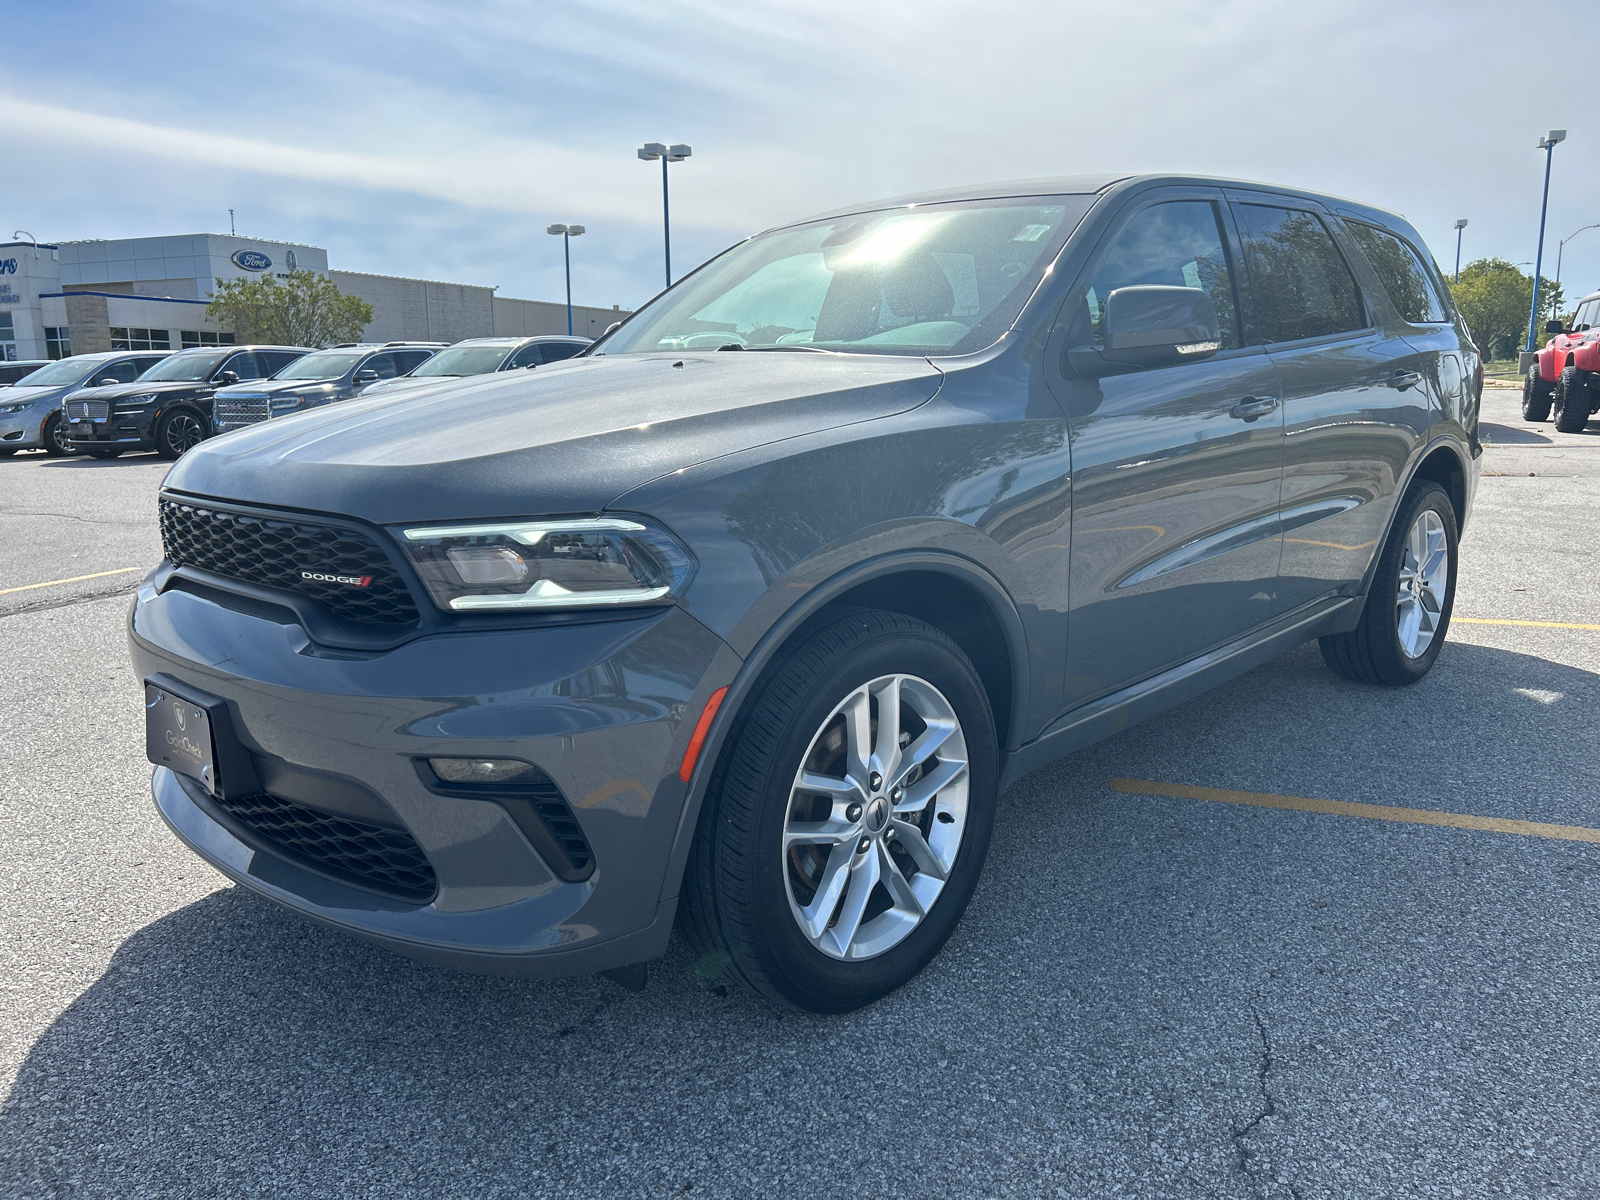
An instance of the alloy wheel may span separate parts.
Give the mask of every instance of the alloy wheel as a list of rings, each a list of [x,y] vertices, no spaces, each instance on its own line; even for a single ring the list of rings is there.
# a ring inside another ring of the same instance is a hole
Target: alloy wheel
[[[50,424],[47,435],[59,455],[66,455],[74,452],[68,438],[68,430],[64,421],[57,419]]]
[[[1402,650],[1412,659],[1420,658],[1427,650],[1437,633],[1448,591],[1449,573],[1449,548],[1443,523],[1436,512],[1425,507],[1418,515],[1407,536],[1399,568],[1397,602],[1397,630]]]
[[[186,413],[178,413],[168,419],[165,432],[166,447],[176,456],[180,456],[203,440],[204,431],[199,422],[194,416]]]
[[[812,947],[837,960],[862,960],[883,954],[911,933],[933,907],[954,865],[966,829],[969,785],[966,740],[954,707],[934,685],[913,675],[882,675],[855,689],[821,722],[794,777],[783,829],[782,865],[791,913]]]

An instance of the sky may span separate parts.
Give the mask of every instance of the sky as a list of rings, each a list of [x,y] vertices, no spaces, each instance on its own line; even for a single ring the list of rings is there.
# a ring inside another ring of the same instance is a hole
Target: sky
[[[641,142],[689,143],[693,157],[671,167],[674,275],[750,233],[844,204],[926,188],[1081,172],[1183,171],[1271,181],[1353,197],[1407,215],[1450,271],[1458,217],[1467,217],[1463,255],[1533,262],[1545,155],[1535,143],[1551,127],[1570,131],[1554,153],[1544,275],[1554,276],[1557,240],[1600,218],[1600,95],[1586,41],[1557,31],[1594,28],[1589,6],[1571,2],[1147,0],[1139,5],[1021,0],[809,0],[805,3],[691,0],[454,0],[258,0],[251,4],[0,0],[0,224],[46,241],[227,231],[232,207],[240,234],[325,246],[333,268],[497,286],[503,296],[562,298],[561,240],[543,232],[553,222],[584,224],[588,233],[572,242],[574,302],[633,309],[662,286],[660,166],[635,157]],[[1600,288],[1600,228],[1571,240],[1560,271],[1569,298]]]

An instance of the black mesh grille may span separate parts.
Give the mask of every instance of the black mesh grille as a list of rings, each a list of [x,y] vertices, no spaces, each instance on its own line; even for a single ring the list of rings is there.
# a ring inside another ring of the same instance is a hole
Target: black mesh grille
[[[592,851],[564,797],[554,783],[545,777],[541,783],[526,788],[526,795],[531,805],[567,858],[570,865],[569,872],[581,876],[586,875],[592,862]]]
[[[338,616],[365,624],[393,626],[417,623],[420,615],[408,589],[381,548],[361,529],[290,518],[235,513],[163,498],[160,509],[161,529],[166,557],[175,564],[188,565],[250,583],[294,592],[313,599]],[[310,579],[305,575],[335,576],[365,583]]]
[[[268,793],[240,798],[213,800],[225,812],[265,840],[319,867],[323,872],[395,898],[423,904],[431,900],[437,889],[435,872],[411,834],[309,809]]]

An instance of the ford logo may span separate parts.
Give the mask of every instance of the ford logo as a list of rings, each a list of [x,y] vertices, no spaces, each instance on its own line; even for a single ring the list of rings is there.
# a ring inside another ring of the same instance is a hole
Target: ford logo
[[[250,271],[268,271],[272,265],[272,260],[265,254],[259,251],[247,249],[241,249],[234,252],[231,256],[231,261],[239,268]]]

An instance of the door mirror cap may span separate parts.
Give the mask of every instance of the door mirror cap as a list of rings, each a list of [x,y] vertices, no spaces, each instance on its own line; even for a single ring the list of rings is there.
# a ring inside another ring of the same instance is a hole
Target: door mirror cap
[[[357,371],[353,378],[353,382],[360,384],[366,384],[378,381],[379,375],[377,371],[369,369]]]
[[[216,380],[223,385],[230,385],[239,382],[239,374],[231,369],[220,373]]]
[[[1105,300],[1105,348],[1073,350],[1068,357],[1077,372],[1095,378],[1137,368],[1167,366],[1209,358],[1221,349],[1221,332],[1215,308],[1209,294],[1202,289],[1159,285],[1137,285],[1115,289]]]
[[[122,382],[112,377],[102,377],[89,385],[95,387],[112,386]]]
[[[1545,333],[1551,335],[1561,334],[1567,331],[1562,321],[1558,319],[1551,319],[1546,322],[1544,328]]]

